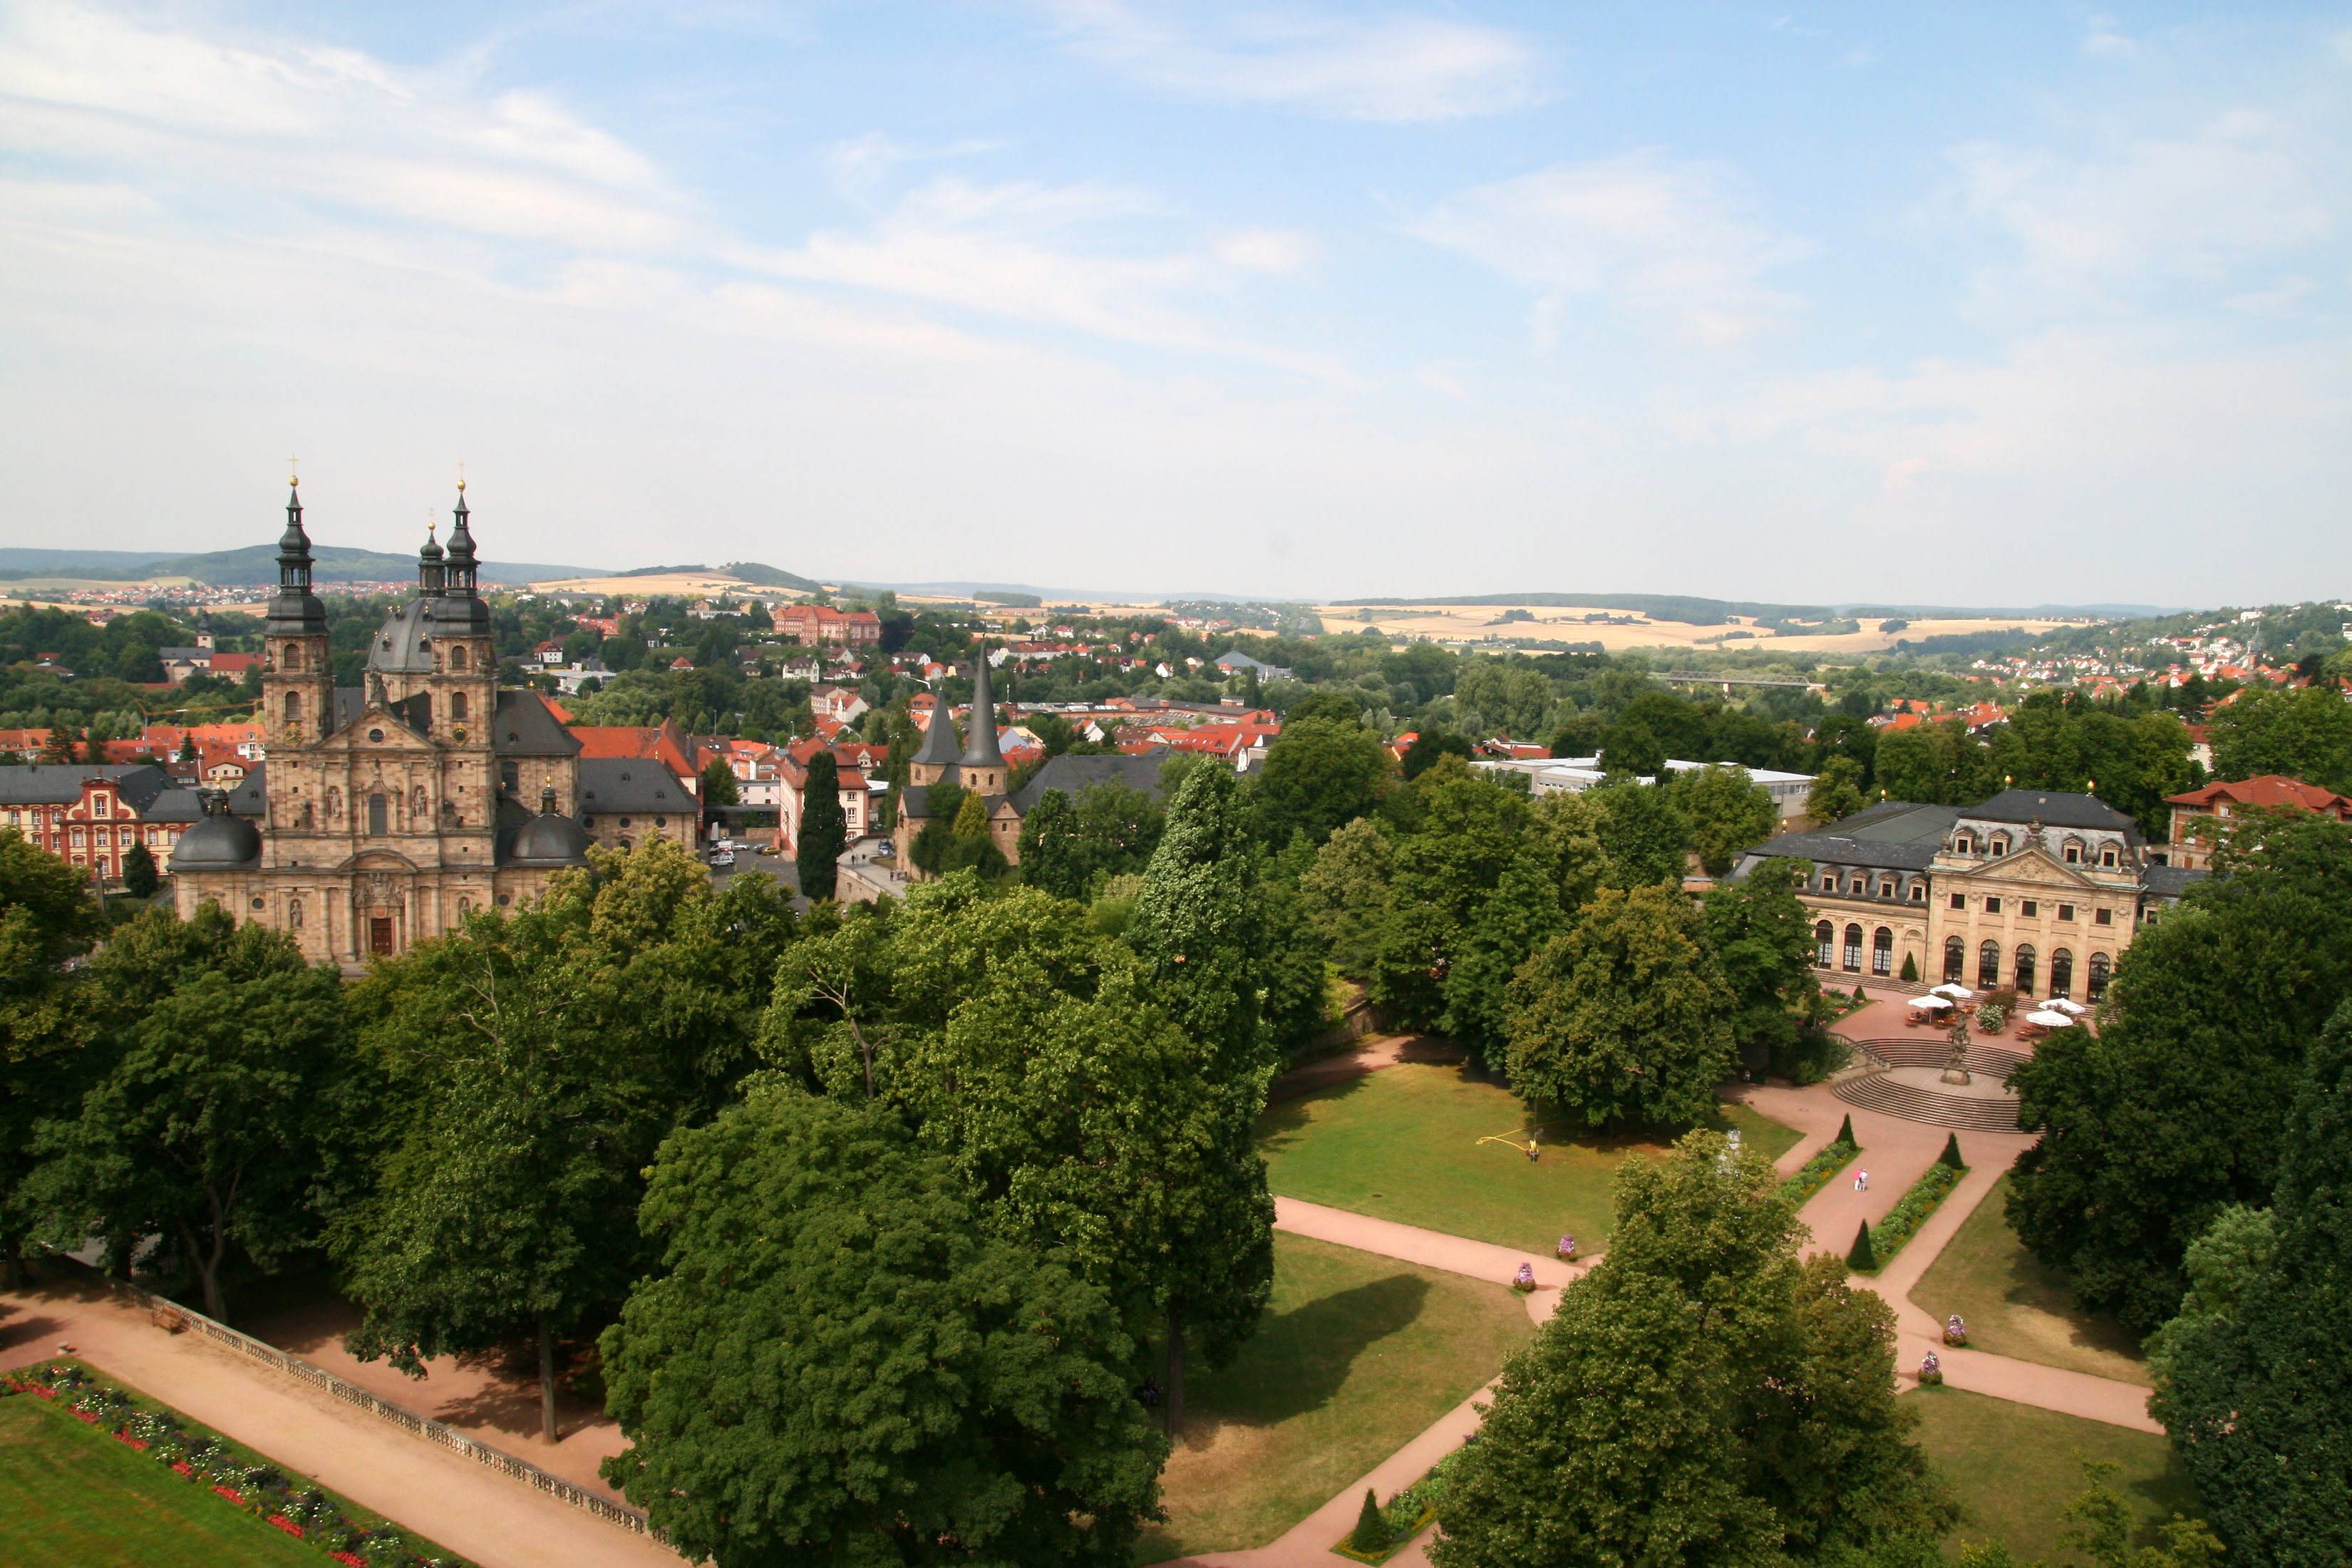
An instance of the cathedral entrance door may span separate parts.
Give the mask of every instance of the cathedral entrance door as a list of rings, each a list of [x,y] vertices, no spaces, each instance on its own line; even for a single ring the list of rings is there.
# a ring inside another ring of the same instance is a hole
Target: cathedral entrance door
[[[378,956],[392,956],[394,952],[394,921],[389,916],[375,916],[369,920],[369,942],[371,954]]]

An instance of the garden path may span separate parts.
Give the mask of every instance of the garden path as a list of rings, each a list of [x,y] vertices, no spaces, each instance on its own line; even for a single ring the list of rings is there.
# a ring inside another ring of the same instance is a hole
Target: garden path
[[[170,1336],[152,1326],[147,1313],[90,1289],[49,1288],[0,1294],[0,1370],[45,1360],[70,1343],[74,1353],[130,1385],[487,1568],[573,1568],[583,1563],[620,1568],[676,1568],[680,1560],[667,1549],[430,1442],[420,1440],[305,1383],[271,1371],[194,1334]]]

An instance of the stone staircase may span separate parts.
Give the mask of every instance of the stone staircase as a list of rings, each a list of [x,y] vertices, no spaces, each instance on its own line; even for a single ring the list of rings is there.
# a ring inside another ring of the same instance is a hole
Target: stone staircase
[[[1862,1072],[1841,1077],[1832,1086],[1832,1093],[1844,1103],[1918,1122],[1961,1131],[2011,1132],[2021,1131],[2014,1094],[1986,1091],[2031,1058],[2028,1054],[1974,1041],[1969,1049],[1969,1068],[1977,1079],[1976,1093],[1954,1092],[1889,1076],[1893,1068],[1941,1069],[1948,1058],[1948,1047],[1934,1039],[1879,1038],[1849,1042],[1874,1064]]]

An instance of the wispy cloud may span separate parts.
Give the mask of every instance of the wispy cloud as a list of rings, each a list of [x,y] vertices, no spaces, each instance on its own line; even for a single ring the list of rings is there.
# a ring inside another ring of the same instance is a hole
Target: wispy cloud
[[[1162,0],[1034,0],[1069,50],[1169,93],[1213,102],[1267,105],[1344,119],[1391,121],[1446,121],[1506,112],[1544,98],[1540,58],[1534,46],[1516,33],[1449,18],[1403,15],[1360,18],[1297,6],[1180,5]]]
[[[1714,163],[1674,160],[1653,149],[1591,162],[1563,164],[1449,195],[1410,228],[1410,232],[1475,259],[1538,294],[1538,330],[1549,334],[1571,299],[1588,296],[1663,323],[1691,342],[1727,344],[1782,322],[1802,301],[1763,285],[1763,275],[1806,255],[1810,247],[1753,217],[1729,171]]]

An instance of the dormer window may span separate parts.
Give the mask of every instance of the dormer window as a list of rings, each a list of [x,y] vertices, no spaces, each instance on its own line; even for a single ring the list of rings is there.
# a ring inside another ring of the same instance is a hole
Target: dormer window
[[[2078,843],[2070,842],[2064,847],[2063,858],[2067,864],[2079,864],[2082,858],[2082,847]]]
[[[1954,852],[1959,855],[1970,855],[1973,851],[1973,841],[1969,835],[1963,833],[1956,836],[1953,845]]]
[[[1990,841],[1990,849],[1992,856],[1996,858],[2005,856],[2009,847],[2007,837],[1996,835]]]
[[[2101,851],[2101,864],[2103,868],[2116,868],[2117,860],[2116,851],[2110,847]]]

